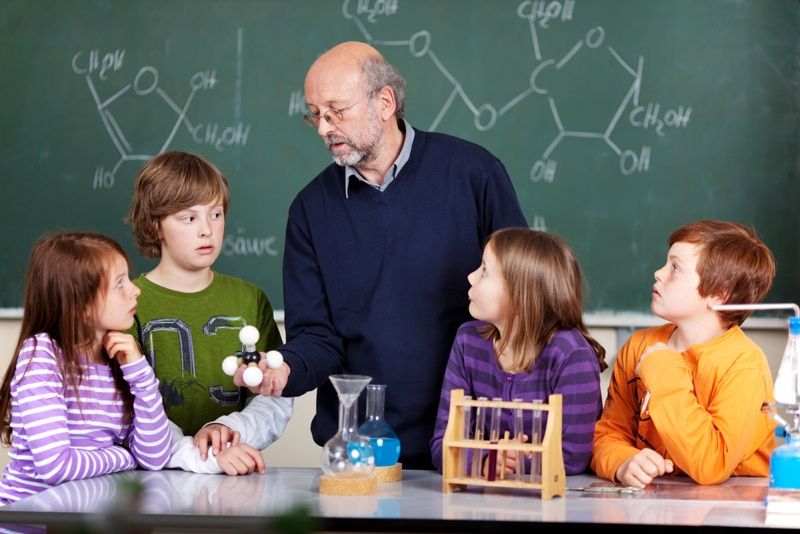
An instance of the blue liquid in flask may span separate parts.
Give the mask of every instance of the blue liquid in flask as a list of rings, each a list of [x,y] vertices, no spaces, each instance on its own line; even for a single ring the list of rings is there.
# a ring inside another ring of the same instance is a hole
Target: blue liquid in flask
[[[385,385],[371,384],[367,386],[367,419],[358,429],[359,434],[369,439],[372,446],[375,458],[375,466],[380,467],[386,467],[395,465],[399,459],[401,447],[399,438],[392,428],[384,419],[384,405]]]

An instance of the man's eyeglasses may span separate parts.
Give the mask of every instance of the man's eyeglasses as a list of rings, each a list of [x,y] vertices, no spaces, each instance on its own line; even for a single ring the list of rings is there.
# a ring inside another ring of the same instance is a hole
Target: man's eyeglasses
[[[341,122],[344,118],[344,113],[357,105],[370,97],[366,97],[349,106],[341,109],[336,109],[332,108],[327,110],[324,114],[316,114],[309,111],[303,115],[303,119],[306,124],[315,128],[319,127],[320,120],[324,118],[326,122],[331,125],[335,125]]]

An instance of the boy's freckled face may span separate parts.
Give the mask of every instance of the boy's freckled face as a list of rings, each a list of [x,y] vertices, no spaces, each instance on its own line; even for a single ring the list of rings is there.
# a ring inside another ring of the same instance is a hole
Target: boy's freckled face
[[[225,225],[225,217],[222,202],[213,201],[208,203],[195,205],[165,217],[159,223],[161,234],[162,263],[166,262],[183,270],[194,271],[210,268],[219,256],[224,235]]]
[[[663,319],[673,322],[692,318],[702,314],[712,313],[708,306],[707,298],[701,297],[698,291],[700,280],[697,270],[697,265],[701,248],[691,243],[677,242],[670,247],[666,264],[654,273],[655,281],[652,291],[651,311]]]

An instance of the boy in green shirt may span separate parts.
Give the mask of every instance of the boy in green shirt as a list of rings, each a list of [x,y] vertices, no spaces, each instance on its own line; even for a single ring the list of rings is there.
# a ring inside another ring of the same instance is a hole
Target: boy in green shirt
[[[128,216],[139,252],[149,258],[161,258],[155,268],[133,281],[142,290],[137,307],[136,320],[131,332],[137,339],[160,381],[160,388],[168,417],[184,434],[193,435],[201,460],[206,461],[209,443],[215,456],[229,444],[245,443],[261,450],[281,436],[292,411],[292,399],[255,396],[247,405],[246,390],[235,387],[231,378],[222,371],[221,361],[243,348],[237,334],[244,325],[254,325],[261,334],[256,349],[262,352],[278,347],[282,342],[270,302],[262,290],[249,282],[214,271],[211,267],[221,252],[229,194],[227,179],[213,164],[199,156],[182,152],[167,152],[150,160],[137,175],[133,200]],[[240,459],[249,463],[247,453]]]

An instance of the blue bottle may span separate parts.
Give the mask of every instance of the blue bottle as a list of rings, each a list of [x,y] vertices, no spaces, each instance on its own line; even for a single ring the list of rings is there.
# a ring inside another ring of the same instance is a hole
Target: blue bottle
[[[770,459],[770,487],[774,488],[791,489],[800,489],[800,444],[790,434],[786,436],[786,443],[773,450]]]
[[[366,420],[359,428],[359,433],[369,439],[373,447],[375,458],[375,466],[380,467],[386,467],[395,465],[399,459],[400,451],[400,440],[394,431],[384,419],[385,385],[379,384],[370,384],[366,386],[367,392]]]
[[[786,443],[774,449],[770,458],[770,488],[800,489],[800,422],[800,317],[789,317],[789,337],[775,382],[774,392],[777,403],[785,408],[793,417],[793,423],[785,429]]]

